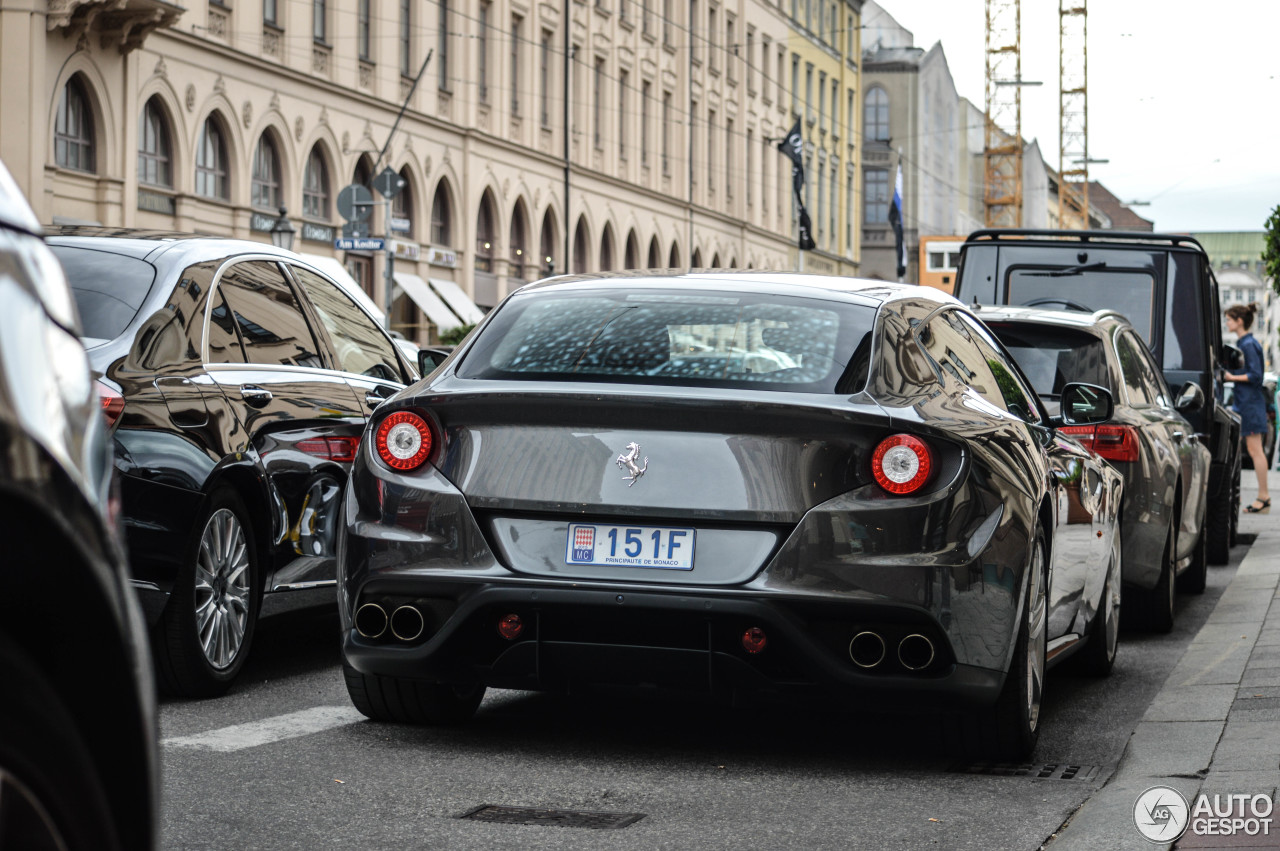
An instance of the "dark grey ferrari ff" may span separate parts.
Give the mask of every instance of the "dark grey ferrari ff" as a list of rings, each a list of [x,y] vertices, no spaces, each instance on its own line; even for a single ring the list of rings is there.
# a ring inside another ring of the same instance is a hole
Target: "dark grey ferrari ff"
[[[593,684],[670,687],[704,691],[857,694],[863,706],[940,709],[962,751],[997,758],[1024,758],[1035,745],[1045,669],[1073,654],[1092,673],[1106,674],[1115,658],[1119,599],[1121,478],[1107,463],[1058,431],[1059,426],[1104,421],[1112,407],[1108,391],[1080,383],[1065,388],[1061,415],[1051,420],[1007,353],[957,300],[927,288],[791,273],[728,273],[556,278],[523,288],[500,304],[441,368],[376,409],[365,431],[349,478],[337,543],[346,684],[356,708],[373,719],[418,723],[458,722],[474,713],[487,686],[546,691]]]

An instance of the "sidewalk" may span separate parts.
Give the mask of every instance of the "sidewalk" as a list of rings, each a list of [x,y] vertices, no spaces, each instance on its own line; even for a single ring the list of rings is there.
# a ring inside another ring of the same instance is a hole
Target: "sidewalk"
[[[1134,731],[1115,773],[1046,846],[1047,851],[1093,851],[1097,849],[1169,849],[1171,844],[1147,841],[1134,824],[1134,807],[1140,794],[1156,785],[1178,789],[1194,809],[1199,793],[1224,796],[1235,794],[1268,796],[1274,805],[1280,781],[1280,580],[1280,502],[1268,514],[1241,514],[1240,533],[1258,535],[1206,623],[1197,634]],[[1189,830],[1173,847],[1180,849],[1217,848],[1248,849],[1280,849],[1280,806],[1271,813],[1270,835],[1200,836]],[[1247,505],[1256,491],[1252,473],[1246,469],[1242,502]]]

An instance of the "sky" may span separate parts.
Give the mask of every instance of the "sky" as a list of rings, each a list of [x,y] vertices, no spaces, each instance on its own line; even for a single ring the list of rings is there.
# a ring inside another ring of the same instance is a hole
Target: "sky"
[[[1101,182],[1123,201],[1150,202],[1132,209],[1164,232],[1262,230],[1267,217],[1280,201],[1280,3],[1275,0],[1218,0],[1209,3],[1180,0],[1091,0],[1088,4],[1088,122],[1090,159],[1108,159],[1108,164],[1090,164],[1090,178]],[[959,94],[984,109],[986,0],[878,0],[883,8],[914,35],[914,44],[927,50],[941,40]],[[1053,0],[1023,0],[1021,7],[1022,79],[1044,83],[1022,89],[1022,131],[1025,139],[1037,138],[1048,166],[1058,169],[1059,4]]]

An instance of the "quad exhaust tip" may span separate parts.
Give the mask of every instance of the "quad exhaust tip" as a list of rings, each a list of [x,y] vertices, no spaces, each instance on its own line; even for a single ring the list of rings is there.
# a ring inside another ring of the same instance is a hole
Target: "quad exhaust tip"
[[[389,620],[386,612],[383,607],[375,603],[366,603],[357,609],[354,621],[358,633],[363,637],[373,639],[381,637],[386,631]]]
[[[395,609],[390,618],[390,627],[394,636],[402,641],[413,641],[422,635],[425,625],[424,619],[420,611],[413,606],[405,605]]]
[[[849,646],[849,655],[853,662],[864,669],[874,668],[883,662],[886,654],[886,646],[883,638],[877,633],[870,631],[863,631],[855,635],[852,639]]]
[[[911,634],[901,640],[898,647],[898,658],[901,664],[909,670],[916,671],[927,667],[935,658],[934,644],[925,636],[918,634]]]

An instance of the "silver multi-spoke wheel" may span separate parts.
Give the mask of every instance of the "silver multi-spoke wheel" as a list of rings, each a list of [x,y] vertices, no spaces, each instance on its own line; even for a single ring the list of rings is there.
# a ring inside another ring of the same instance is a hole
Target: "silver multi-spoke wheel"
[[[1028,725],[1031,731],[1037,730],[1043,692],[1045,672],[1047,609],[1047,596],[1044,578],[1044,554],[1042,541],[1036,541],[1027,579],[1032,583],[1029,594],[1027,618],[1026,689],[1025,699]]]
[[[197,636],[205,657],[211,666],[219,670],[229,668],[242,646],[248,621],[250,597],[249,574],[250,560],[243,527],[235,513],[226,508],[220,508],[209,517],[201,537],[195,568],[194,599]]]

